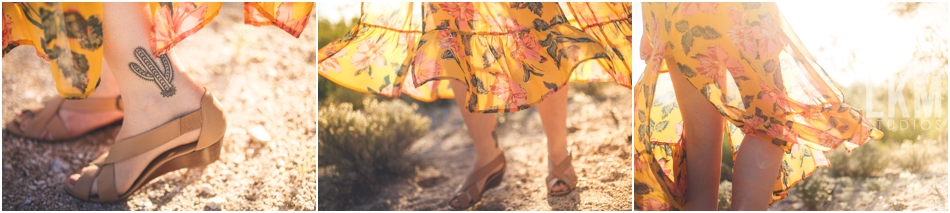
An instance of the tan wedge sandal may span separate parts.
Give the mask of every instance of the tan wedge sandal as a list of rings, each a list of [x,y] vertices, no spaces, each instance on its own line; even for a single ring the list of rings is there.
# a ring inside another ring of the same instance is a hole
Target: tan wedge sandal
[[[99,127],[93,128],[88,131],[76,135],[72,135],[66,130],[64,121],[59,115],[60,110],[75,112],[90,113],[105,112],[114,110],[122,112],[123,108],[120,95],[114,98],[89,98],[81,100],[67,100],[57,95],[46,99],[44,102],[44,107],[25,110],[22,112],[33,114],[31,123],[24,128],[20,128],[23,118],[19,116],[6,124],[6,128],[11,134],[28,138],[42,140],[48,140],[42,133],[45,129],[51,136],[51,141],[67,140],[76,138],[94,130],[122,120],[122,118]]]
[[[559,163],[550,168],[549,174],[546,179],[546,184],[549,194],[553,196],[560,196],[568,194],[572,192],[576,187],[578,178],[575,174],[569,173],[569,169],[571,172],[574,169],[571,162],[572,158],[572,154],[570,154]],[[556,192],[551,189],[559,183],[560,183],[566,186],[567,190]]]
[[[458,194],[453,199],[449,200],[448,206],[452,210],[465,210],[481,200],[483,193],[489,189],[496,187],[501,183],[506,167],[506,162],[504,153],[501,153],[486,165],[480,168],[470,175],[458,191]],[[457,199],[460,206],[452,206],[451,201]]]
[[[115,203],[126,199],[153,179],[169,172],[184,168],[200,167],[212,163],[218,159],[221,151],[223,137],[226,130],[226,119],[219,103],[206,88],[200,108],[196,111],[175,119],[144,133],[116,142],[110,151],[107,157],[97,159],[82,171],[81,177],[71,187],[67,183],[66,192],[82,200],[98,203]],[[183,134],[201,128],[200,133],[197,141],[176,147],[164,152],[151,161],[125,193],[121,195],[117,193],[115,178],[115,163],[120,162],[154,149],[167,142],[179,137]],[[91,195],[91,189],[94,181],[98,181],[98,195]]]

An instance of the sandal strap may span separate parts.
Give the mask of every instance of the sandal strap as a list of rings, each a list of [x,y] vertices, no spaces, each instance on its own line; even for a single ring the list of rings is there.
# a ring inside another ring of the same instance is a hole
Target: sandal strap
[[[82,200],[88,200],[89,195],[90,195],[93,182],[99,174],[98,170],[100,170],[98,166],[93,165],[87,167],[83,169],[80,177],[72,187],[72,195],[76,196]]]
[[[100,201],[105,201],[107,202],[112,201],[119,200],[118,193],[116,188],[115,173],[115,164],[107,164],[100,168],[100,173],[97,178],[98,184],[98,196]]]
[[[480,168],[470,175],[466,180],[461,189],[466,189],[476,185],[481,184],[482,188],[484,187],[486,179],[491,175],[495,173],[497,169],[504,166],[505,160],[504,153],[502,153],[497,156],[490,162],[484,166]]]
[[[569,188],[573,188],[576,184],[577,180],[577,176],[566,172],[573,167],[571,162],[572,158],[572,154],[567,155],[561,162],[555,165],[550,172],[547,181],[547,185],[549,189],[557,183],[552,181],[553,180],[563,181]]]
[[[108,164],[123,161],[158,147],[167,142],[193,130],[201,129],[195,150],[200,150],[208,147],[216,142],[223,137],[227,124],[219,103],[210,92],[206,89],[201,101],[201,105],[199,109],[184,116],[174,119],[146,132],[119,141],[112,147],[109,156],[100,164]]]
[[[43,129],[46,128],[54,116],[58,117],[58,112],[62,104],[65,99],[55,96],[47,99],[44,103],[45,106],[33,117],[33,121],[23,130],[24,135],[35,138],[43,138],[41,134]]]
[[[57,140],[61,139],[70,138],[71,136],[68,130],[66,129],[65,124],[59,115],[55,115],[48,121],[48,125],[46,126],[47,130],[51,136],[51,140]]]
[[[33,111],[40,111],[31,119],[33,120],[22,132],[23,135],[34,138],[44,138],[41,134],[45,128],[50,134],[53,140],[63,139],[72,137],[66,129],[64,123],[57,113],[62,110],[89,113],[96,112],[102,112],[112,110],[122,110],[121,97],[111,98],[89,98],[81,100],[67,100],[57,96],[53,96],[44,100],[44,106]]]
[[[61,110],[65,110],[69,111],[89,113],[96,112],[101,112],[115,110],[123,111],[123,105],[121,99],[121,95],[113,98],[89,98],[78,100],[64,100],[62,105]]]

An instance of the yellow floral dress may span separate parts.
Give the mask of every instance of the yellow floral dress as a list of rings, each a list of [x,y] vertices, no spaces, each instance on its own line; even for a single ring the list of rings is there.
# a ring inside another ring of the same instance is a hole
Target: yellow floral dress
[[[82,99],[93,93],[98,83],[102,66],[103,18],[102,3],[44,3],[40,2],[22,3],[3,2],[3,17],[2,46],[4,55],[17,46],[28,45],[35,47],[37,55],[50,62],[51,72],[56,84],[57,90],[62,97],[69,99]],[[166,52],[180,41],[193,34],[212,21],[217,15],[223,3],[211,3],[168,2],[164,3],[149,3],[152,21],[152,29],[149,40],[153,54],[157,56]],[[306,25],[314,3],[272,3],[244,3],[245,23],[257,26],[276,26],[297,37]]]
[[[781,174],[776,182],[772,196],[772,203],[786,197],[788,189],[808,176],[818,167],[827,167],[831,164],[823,154],[842,145],[850,152],[870,139],[878,139],[883,136],[864,116],[861,111],[846,104],[840,90],[806,50],[779,11],[775,3],[642,3],[644,34],[641,40],[641,58],[648,64],[634,89],[636,118],[634,124],[636,135],[634,162],[635,210],[683,210],[685,186],[685,155],[682,136],[682,118],[666,66],[677,66],[687,78],[718,110],[729,122],[725,130],[724,142],[730,144],[735,154],[744,136],[758,137],[779,146],[785,150],[781,166]],[[667,64],[666,58],[673,58],[677,64]],[[724,78],[726,84],[720,85],[719,80]]]
[[[529,108],[565,86],[569,80],[588,82],[614,81],[629,88],[632,80],[630,70],[632,47],[630,3],[565,3],[563,9],[556,3],[425,3],[416,8],[410,3],[387,4],[364,3],[359,24],[343,37],[323,47],[318,53],[319,74],[345,87],[361,92],[396,98],[403,93],[422,101],[432,101],[439,98],[450,98],[454,97],[447,80],[458,80],[468,86],[466,107],[471,111],[478,113],[512,112]]]

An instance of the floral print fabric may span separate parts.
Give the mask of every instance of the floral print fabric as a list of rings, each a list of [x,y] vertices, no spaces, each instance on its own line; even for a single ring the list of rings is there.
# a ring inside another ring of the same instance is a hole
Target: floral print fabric
[[[471,111],[478,113],[511,112],[529,108],[565,86],[569,80],[586,82],[601,81],[615,81],[630,88],[631,8],[630,3],[568,3],[564,5],[572,11],[585,11],[570,14],[578,20],[572,23],[557,3],[423,3],[417,10],[411,3],[389,4],[365,3],[359,25],[342,38],[320,49],[319,73],[330,80],[356,91],[392,97],[405,93],[419,100],[427,101],[454,96],[446,80],[458,80],[468,86],[466,107]]]
[[[786,22],[774,3],[642,3],[644,31],[641,41],[641,59],[648,63],[634,90],[636,118],[634,124],[637,133],[634,158],[635,210],[683,210],[685,187],[685,160],[682,133],[682,119],[666,66],[677,66],[687,78],[729,122],[724,139],[732,148],[733,154],[738,151],[745,136],[757,137],[781,147],[785,150],[781,166],[781,174],[776,182],[772,197],[772,203],[786,197],[788,189],[811,174],[818,167],[829,167],[830,163],[823,153],[843,145],[849,152],[871,139],[878,139],[883,136],[863,115],[861,111],[846,104],[837,86],[815,62]]]
[[[28,45],[36,47],[37,55],[50,62],[52,74],[57,86],[57,90],[62,97],[69,99],[81,99],[87,97],[94,92],[99,80],[102,65],[102,3],[11,3],[3,2],[3,56],[17,46]],[[157,56],[165,53],[182,40],[195,33],[214,19],[217,15],[223,3],[164,2],[166,3],[148,3],[151,13],[152,23],[149,41],[153,54]],[[245,3],[245,23],[257,26],[276,26],[296,37],[301,33],[313,9],[313,3]]]

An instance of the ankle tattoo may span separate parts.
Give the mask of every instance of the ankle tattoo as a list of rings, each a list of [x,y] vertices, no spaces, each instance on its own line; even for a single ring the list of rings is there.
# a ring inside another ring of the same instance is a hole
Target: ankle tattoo
[[[142,79],[156,83],[161,90],[162,97],[171,97],[176,93],[176,89],[171,82],[174,76],[174,71],[170,61],[167,55],[163,54],[158,57],[161,61],[162,64],[165,69],[160,69],[158,65],[150,56],[145,49],[141,47],[137,47],[134,51],[134,55],[140,64],[130,62],[129,65],[130,69],[138,76]]]

